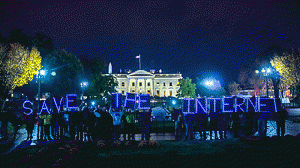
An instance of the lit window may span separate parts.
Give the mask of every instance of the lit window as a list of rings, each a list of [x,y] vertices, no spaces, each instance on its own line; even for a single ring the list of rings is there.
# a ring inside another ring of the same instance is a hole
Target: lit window
[[[164,96],[166,96],[166,92],[164,90]]]
[[[133,91],[132,89],[132,93],[135,93],[134,89]]]
[[[177,86],[179,86],[179,82],[177,82]]]
[[[150,90],[146,91],[149,93],[147,94],[150,94]]]
[[[159,96],[159,91],[157,91],[157,96]]]
[[[172,91],[170,91],[170,96],[172,96]]]

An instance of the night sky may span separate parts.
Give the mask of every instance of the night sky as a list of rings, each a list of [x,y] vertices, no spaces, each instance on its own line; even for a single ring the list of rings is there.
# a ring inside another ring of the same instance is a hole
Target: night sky
[[[112,62],[114,73],[127,69],[138,70],[138,59],[134,58],[141,53],[142,69],[146,70],[155,69],[162,69],[164,73],[182,73],[186,77],[203,79],[207,75],[213,75],[224,85],[237,80],[240,68],[252,63],[255,58],[268,47],[275,44],[281,47],[289,49],[293,48],[297,49],[300,45],[299,31],[300,23],[300,3],[292,0],[280,1],[267,1],[259,0],[243,1],[239,0],[233,1],[199,1],[195,0],[178,2],[170,1],[26,1],[4,0],[5,2],[0,2],[1,9],[0,28],[2,36],[8,37],[8,32],[13,28],[20,27],[30,35],[40,32],[53,38],[57,49],[65,49],[81,57],[100,57],[108,63]]]

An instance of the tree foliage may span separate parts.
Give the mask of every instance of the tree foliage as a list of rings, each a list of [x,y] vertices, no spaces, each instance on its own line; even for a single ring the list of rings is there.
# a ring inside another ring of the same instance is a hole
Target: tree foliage
[[[96,96],[100,98],[102,97],[106,97],[110,95],[111,93],[115,92],[115,88],[118,84],[116,78],[112,76],[104,76],[101,74],[93,74],[93,78],[89,87],[88,92],[91,96]]]
[[[183,78],[179,80],[179,84],[180,88],[177,95],[180,99],[182,97],[187,98],[191,98],[195,97],[196,84],[192,83],[192,79],[188,78],[185,79]]]
[[[228,94],[231,95],[237,95],[238,93],[239,88],[239,84],[235,83],[237,82],[233,82],[229,84],[228,87]]]
[[[45,83],[41,90],[46,92],[50,92],[54,95],[58,96],[62,96],[69,93],[80,93],[80,83],[83,76],[83,66],[80,60],[73,54],[65,50],[60,50],[62,51],[56,51],[47,57],[47,63],[49,64],[45,64],[46,74],[45,80],[44,83]],[[55,72],[56,75],[54,76],[51,75],[52,72]]]
[[[271,61],[270,60],[272,66],[276,69],[282,77],[281,79],[284,84],[289,84],[287,85],[295,86],[299,84],[300,78],[300,56],[293,53],[291,54],[285,53],[281,56],[277,55],[275,55]]]
[[[17,43],[7,46],[1,45],[0,48],[0,60],[1,58],[0,65],[1,81],[3,89],[8,91],[12,91],[17,87],[19,87],[29,83],[28,82],[33,80],[33,78],[41,68],[41,57],[39,51],[34,47],[31,51],[27,49],[26,49],[21,45]]]

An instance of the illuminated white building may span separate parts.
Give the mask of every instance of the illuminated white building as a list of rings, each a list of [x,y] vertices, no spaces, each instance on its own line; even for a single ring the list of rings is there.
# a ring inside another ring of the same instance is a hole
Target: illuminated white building
[[[146,94],[150,94],[150,96],[167,97],[171,96],[172,97],[176,97],[178,91],[180,87],[179,85],[179,81],[182,77],[182,75],[178,73],[176,74],[162,74],[160,69],[160,73],[154,73],[156,72],[152,69],[150,73],[144,70],[137,70],[136,72],[130,73],[131,72],[124,74],[125,73],[115,74],[103,74],[106,75],[112,75],[117,79],[118,85],[115,90],[119,93],[121,93],[124,95],[127,93]]]

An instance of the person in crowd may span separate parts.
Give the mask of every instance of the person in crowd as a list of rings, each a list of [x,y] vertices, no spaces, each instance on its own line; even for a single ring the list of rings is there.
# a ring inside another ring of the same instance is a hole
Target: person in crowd
[[[128,115],[128,111],[125,109],[123,109],[122,112],[123,113],[121,117],[121,121],[122,125],[121,124],[123,136],[124,141],[125,140],[129,140],[128,129],[128,125],[126,117]]]
[[[38,138],[36,139],[40,140],[44,140],[44,119],[42,119],[39,117],[43,114],[41,114],[37,117],[38,125]]]
[[[109,142],[110,141],[112,137],[112,133],[113,119],[111,115],[110,115],[108,110],[105,108],[103,112],[103,120],[102,120],[104,128],[104,138],[105,142]]]
[[[150,140],[150,132],[149,128],[150,130],[151,121],[151,117],[152,109],[150,108],[149,110],[145,110],[142,117],[143,117],[142,119],[142,123],[143,129],[142,127],[143,132],[142,136],[142,140],[147,139],[145,140]]]
[[[207,139],[206,134],[207,127],[208,121],[208,114],[204,112],[203,113],[199,113],[195,114],[196,122],[197,120],[197,127],[200,135],[200,139],[202,140],[206,140]]]
[[[224,139],[223,138],[227,139],[227,135],[228,121],[228,115],[229,115],[228,113],[224,113],[220,112],[218,115],[218,127],[220,139]]]
[[[128,128],[129,138],[127,139],[131,140],[135,140],[135,132],[134,134],[135,128],[135,124],[134,126],[135,122],[135,113],[133,110],[132,112],[130,108],[129,111],[129,112],[127,116],[126,117],[126,118],[128,124]]]
[[[231,113],[232,117],[233,125],[234,138],[238,138],[239,136],[240,122],[239,117],[239,113],[237,112],[233,112]]]
[[[94,113],[96,117],[96,119],[93,132],[94,136],[94,140],[99,140],[100,138],[101,129],[100,126],[101,118],[102,114],[101,116],[102,111],[100,106],[98,105],[96,109],[95,108]]]
[[[275,115],[276,115],[276,119],[277,131],[277,135],[280,136],[284,136],[285,134],[285,121],[287,118],[287,108],[283,107],[282,109],[278,111]]]
[[[86,124],[88,128],[87,133],[87,140],[90,141],[95,140],[95,136],[94,135],[96,120],[96,116],[93,111],[94,109],[90,110],[89,109],[88,118],[88,122]]]
[[[59,139],[63,139],[64,138],[64,134],[66,131],[66,122],[64,117],[65,111],[62,110],[58,115],[58,119],[59,125],[60,126],[59,129],[60,129],[59,132]]]
[[[87,137],[88,130],[89,116],[90,110],[89,108],[85,108],[82,112],[82,118],[83,116],[82,120],[83,118],[82,126],[83,136],[84,136],[82,140],[84,140],[84,138],[87,142],[88,136]]]
[[[185,140],[193,140],[194,138],[193,130],[194,120],[194,115],[192,114],[187,114],[183,117],[185,118],[186,132],[185,136]]]
[[[182,139],[183,127],[184,123],[183,114],[182,115],[180,110],[176,110],[176,112],[175,112],[177,115],[175,123],[175,138],[176,140],[180,140]]]
[[[57,111],[53,111],[52,116],[51,129],[52,127],[52,134],[54,139],[57,140],[59,136],[59,120],[58,122],[59,115]]]
[[[112,115],[113,119],[113,137],[115,140],[119,140],[120,139],[121,127],[121,121],[122,111],[121,113],[120,109],[112,109],[112,110],[110,114]]]
[[[140,120],[141,118],[140,122],[141,128],[141,140],[145,140],[146,138],[146,122],[145,124],[146,118],[146,110],[140,110],[139,115],[141,116]]]
[[[87,115],[89,109],[87,108],[86,108],[82,111],[80,111],[76,113],[77,115],[76,119],[74,119],[78,122],[76,123],[77,125],[78,132],[77,136],[80,141],[83,141],[85,129],[84,126]]]
[[[246,123],[245,126],[246,124],[245,136],[252,136],[254,134],[255,124],[255,112],[253,111],[249,111],[244,113],[246,119]]]
[[[211,110],[209,114],[210,120],[210,124],[209,122],[210,128],[210,139],[212,139],[212,135],[213,135],[212,133],[214,132],[214,137],[216,141],[218,138],[218,132],[217,134],[218,126],[218,116],[219,112],[216,111],[215,113],[214,110]]]
[[[26,125],[27,135],[27,139],[25,140],[29,141],[27,140],[32,140],[33,136],[32,135],[34,127],[35,121],[37,119],[35,119],[37,115],[35,114],[37,113],[35,113],[31,112],[33,113],[28,114],[30,115],[24,114],[24,121]]]
[[[43,120],[44,120],[44,124],[45,138],[49,140],[53,140],[52,139],[50,135],[50,128],[52,116],[51,114],[47,114],[47,112],[42,112],[42,114],[38,117]]]

